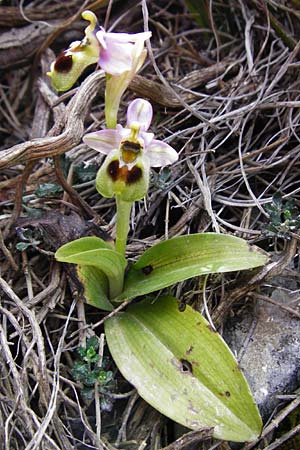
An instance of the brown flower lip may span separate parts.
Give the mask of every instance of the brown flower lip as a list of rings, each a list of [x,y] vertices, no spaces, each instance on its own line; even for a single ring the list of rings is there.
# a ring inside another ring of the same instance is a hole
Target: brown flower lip
[[[132,184],[139,181],[142,177],[142,169],[136,165],[134,166],[130,169],[125,165],[120,167],[118,159],[113,161],[111,161],[107,169],[108,174],[112,179],[114,182],[118,181],[122,181],[126,183],[127,184]]]
[[[54,66],[54,69],[58,72],[63,73],[67,73],[71,70],[73,63],[72,59],[72,55],[66,55],[65,52],[62,52],[60,56],[56,59]]]

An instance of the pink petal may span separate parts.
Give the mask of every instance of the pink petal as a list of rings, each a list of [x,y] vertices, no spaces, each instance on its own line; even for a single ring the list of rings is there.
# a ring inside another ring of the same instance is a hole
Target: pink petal
[[[132,56],[133,44],[127,43],[116,43],[105,39],[106,47],[105,49],[102,45],[100,52],[99,65],[106,73],[113,75],[118,75],[131,70],[132,66]],[[102,33],[97,31],[97,36],[98,38],[98,33]]]
[[[154,138],[154,133],[144,132],[146,131],[141,131],[139,134],[139,136],[143,139],[144,143],[144,147],[147,148],[153,140]]]
[[[178,160],[178,155],[176,151],[169,145],[163,142],[157,140],[153,140],[150,145],[146,149],[146,154],[149,158],[151,167],[158,167],[168,165],[173,163]]]
[[[107,49],[107,45],[105,39],[105,37],[106,33],[103,27],[101,27],[99,31],[96,34],[96,36],[100,44],[103,49]]]
[[[103,130],[86,134],[83,138],[83,142],[92,148],[106,155],[110,153],[111,151],[119,148],[121,140],[121,136],[118,129],[107,129]]]
[[[130,42],[144,41],[148,39],[152,36],[152,32],[145,32],[132,34],[124,33],[112,33],[109,32],[105,33],[105,38],[107,42],[127,43]]]
[[[127,110],[127,123],[129,127],[133,122],[137,122],[141,125],[141,130],[145,131],[148,130],[152,120],[153,112],[151,104],[146,100],[139,98],[131,102]]]

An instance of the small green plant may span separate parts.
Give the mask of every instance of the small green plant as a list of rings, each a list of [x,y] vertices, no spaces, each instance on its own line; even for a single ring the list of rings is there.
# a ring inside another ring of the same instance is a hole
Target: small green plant
[[[126,258],[126,248],[132,205],[147,194],[150,181],[150,167],[167,167],[178,160],[178,154],[170,145],[155,138],[150,129],[153,114],[152,105],[146,100],[138,98],[129,103],[125,125],[116,124],[120,98],[146,57],[144,42],[151,36],[151,32],[134,34],[108,33],[98,25],[94,13],[84,12],[83,17],[90,22],[83,41],[74,43],[52,64],[50,75],[57,90],[66,90],[72,86],[87,65],[97,63],[106,72],[105,111],[107,128],[85,135],[83,139],[88,146],[107,155],[96,176],[96,188],[103,197],[116,198],[117,215],[115,245],[96,237],[81,238],[60,247],[55,254],[57,261],[76,264],[78,276],[83,286],[87,303],[102,310],[111,312],[111,316],[105,320],[105,334],[110,352],[122,375],[133,384],[143,398],[162,413],[190,429],[213,428],[213,437],[238,442],[250,441],[257,438],[261,431],[262,423],[258,410],[245,379],[234,357],[221,337],[200,314],[188,306],[180,313],[178,306],[181,300],[168,296],[158,296],[153,293],[195,276],[251,269],[266,264],[267,255],[256,247],[237,237],[218,233],[204,233],[176,237],[159,243],[148,249],[131,265]],[[95,383],[103,389],[113,381],[104,368],[97,366],[97,342],[93,340],[84,348],[79,350],[79,359],[73,369],[73,376],[84,385],[84,389],[92,389]],[[160,189],[168,182],[172,169],[164,169],[155,181]],[[114,311],[122,302],[137,299],[122,312]]]
[[[107,357],[102,358],[101,364],[99,366],[99,360],[100,358],[98,353],[99,345],[99,339],[95,336],[91,336],[86,343],[86,347],[79,347],[77,350],[77,359],[74,364],[72,371],[72,375],[74,379],[82,384],[81,395],[87,401],[93,400],[95,393],[95,389],[97,389],[100,396],[100,401],[101,409],[105,411],[111,411],[113,404],[113,400],[111,395],[115,389],[116,385],[112,371],[107,369],[110,362]]]
[[[79,164],[74,166],[74,172],[79,182],[87,182],[95,179],[97,173],[97,169],[96,165],[92,164],[87,165],[83,163]]]
[[[151,174],[150,181],[150,186],[161,191],[162,191],[167,188],[169,184],[171,181],[171,177],[172,173],[169,167],[163,167],[159,173],[154,172],[154,170]]]
[[[16,249],[19,251],[24,251],[31,247],[35,248],[40,244],[42,240],[39,240],[37,236],[36,237],[37,233],[32,230],[27,228],[23,228],[19,227],[17,230],[17,233],[20,240],[16,245]]]
[[[39,185],[35,192],[36,196],[40,198],[49,197],[54,197],[60,195],[63,191],[62,187],[59,184],[55,183],[44,183]]]
[[[278,192],[272,196],[272,203],[265,206],[265,208],[269,215],[269,223],[266,228],[266,234],[269,236],[275,236],[280,238],[289,239],[291,238],[293,233],[300,229],[300,205],[296,200],[292,199],[284,200],[280,192]]]

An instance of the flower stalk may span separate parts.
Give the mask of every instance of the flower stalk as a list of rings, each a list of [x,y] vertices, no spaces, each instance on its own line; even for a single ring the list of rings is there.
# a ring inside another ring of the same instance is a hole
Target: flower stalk
[[[122,256],[125,256],[127,239],[128,234],[129,230],[130,217],[132,202],[123,201],[120,195],[116,195],[117,217],[116,233],[115,248]]]

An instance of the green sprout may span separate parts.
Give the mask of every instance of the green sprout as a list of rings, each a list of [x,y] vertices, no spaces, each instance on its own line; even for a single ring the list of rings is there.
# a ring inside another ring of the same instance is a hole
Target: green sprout
[[[104,357],[99,365],[100,358],[98,353],[99,345],[99,339],[95,336],[93,336],[87,340],[86,347],[80,347],[76,350],[78,356],[71,371],[74,380],[82,384],[81,393],[84,400],[88,402],[92,401],[95,395],[95,389],[97,389],[100,396],[100,403],[102,411],[111,411],[113,404],[112,393],[115,389],[116,385],[112,371],[107,369],[110,363],[109,358]]]
[[[30,229],[19,227],[17,230],[18,237],[20,240],[16,245],[16,249],[19,251],[24,251],[31,247],[36,248],[40,243],[41,245],[41,240],[37,239],[36,235],[37,233]]]
[[[37,189],[35,191],[35,195],[40,198],[49,197],[55,197],[61,194],[63,191],[62,187],[59,184],[55,183],[44,183],[39,185]]]
[[[266,210],[269,215],[269,223],[266,228],[266,234],[269,236],[275,236],[281,238],[287,239],[291,239],[293,233],[300,229],[300,208],[299,204],[296,200],[292,199],[284,200],[280,192],[273,195],[271,204],[266,205]]]

